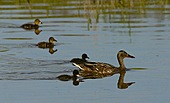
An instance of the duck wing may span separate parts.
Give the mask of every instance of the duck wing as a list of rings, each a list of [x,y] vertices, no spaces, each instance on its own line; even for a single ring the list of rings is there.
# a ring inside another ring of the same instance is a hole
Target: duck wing
[[[85,60],[78,58],[73,58],[70,62],[78,64],[84,63],[85,61]]]
[[[118,71],[120,70],[116,67],[110,64],[101,62],[97,62],[93,63],[85,63],[85,66],[91,69],[92,71],[97,72],[103,74],[112,74],[120,72]]]

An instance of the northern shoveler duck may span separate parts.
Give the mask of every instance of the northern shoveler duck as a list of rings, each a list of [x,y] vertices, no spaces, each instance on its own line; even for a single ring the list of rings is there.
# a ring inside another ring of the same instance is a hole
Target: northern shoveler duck
[[[79,70],[83,70],[84,64],[87,63],[90,65],[91,64],[97,64],[95,62],[91,62],[86,60],[86,59],[90,59],[89,58],[85,52],[83,55],[82,53],[82,58],[73,58],[70,62],[75,66],[79,68],[81,69]],[[85,66],[86,70],[88,69],[88,71],[91,71],[92,68],[89,68]]]
[[[39,28],[39,24],[43,24],[42,23],[39,19],[35,19],[34,24],[27,23],[20,26],[22,27],[22,28],[30,30],[28,29],[38,29]]]
[[[116,67],[110,64],[101,62],[85,62],[80,64],[76,63],[73,64],[78,67],[80,70],[90,72],[96,72],[102,74],[110,74],[119,73],[120,71],[120,69],[126,69],[125,65],[124,64],[124,58],[134,58],[136,57],[132,56],[123,50],[120,50],[117,54],[117,58],[120,66],[118,67]]]
[[[49,42],[40,42],[35,46],[38,46],[40,48],[53,48],[54,47],[54,43],[52,42],[56,41],[57,43],[57,40],[52,37],[50,37],[49,40]]]
[[[89,59],[89,58],[85,52],[83,55],[82,53],[82,58],[74,58],[69,62],[73,62],[71,63],[76,66],[77,64],[81,64],[85,62],[87,62],[86,58]]]

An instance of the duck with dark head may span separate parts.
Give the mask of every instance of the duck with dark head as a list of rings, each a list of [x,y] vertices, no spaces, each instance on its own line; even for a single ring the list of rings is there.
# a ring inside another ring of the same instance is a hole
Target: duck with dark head
[[[82,56],[82,58],[74,58],[69,62],[73,63],[73,65],[81,64],[88,61],[85,59],[89,59],[89,58],[86,53],[83,53]]]
[[[90,70],[94,68],[89,68],[84,65],[87,63],[92,65],[96,64],[96,62],[92,62],[85,59],[89,59],[89,58],[86,53],[83,53],[82,56],[82,58],[74,58],[70,61],[73,65],[77,67],[81,70],[84,70],[85,68],[85,71],[92,71]]]

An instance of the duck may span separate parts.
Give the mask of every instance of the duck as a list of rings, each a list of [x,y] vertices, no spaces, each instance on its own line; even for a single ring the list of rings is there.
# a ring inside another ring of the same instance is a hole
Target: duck
[[[85,59],[90,59],[86,53],[83,53],[82,56],[82,58],[74,58],[70,61],[73,65],[77,67],[81,70],[87,69],[85,70],[87,71],[91,71],[92,68],[87,68],[89,67],[85,66],[84,67],[85,63],[92,64],[93,65],[97,63],[93,62],[87,60]]]
[[[96,72],[100,74],[109,74],[107,75],[119,73],[121,69],[126,69],[124,62],[124,58],[135,58],[135,57],[129,54],[125,51],[124,50],[120,50],[117,54],[117,56],[118,62],[120,66],[118,67],[116,67],[111,64],[102,62],[86,62],[79,64],[75,64],[75,66],[77,66],[80,70],[88,72]]]
[[[37,44],[35,45],[39,47],[40,48],[44,48],[42,49],[49,48],[53,48],[54,46],[54,42],[53,44],[54,40],[56,42],[58,41],[52,37],[50,37],[49,40],[49,42],[40,42]]]
[[[88,61],[85,59],[89,59],[88,55],[85,53],[83,53],[82,56],[82,58],[74,58],[70,61],[73,65],[78,66],[77,64],[82,64],[83,62],[83,65],[85,61],[86,62]]]
[[[43,24],[42,23],[39,19],[35,19],[34,24],[27,23],[20,26],[23,28],[29,30],[34,29],[38,29],[39,28],[39,24]]]

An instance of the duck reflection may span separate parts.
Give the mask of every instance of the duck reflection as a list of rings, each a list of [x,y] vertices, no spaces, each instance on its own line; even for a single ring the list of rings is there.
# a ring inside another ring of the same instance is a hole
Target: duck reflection
[[[22,28],[26,30],[33,30],[34,28],[34,33],[37,35],[39,35],[42,30],[39,30],[39,24],[43,24],[42,23],[39,19],[35,19],[34,24],[30,23],[26,23],[20,26]]]
[[[73,85],[77,86],[78,84],[79,86],[80,82],[83,82],[88,79],[97,79],[106,77],[113,76],[109,74],[104,74],[92,72],[88,72],[75,70],[73,71],[73,75],[66,75],[66,74],[58,76],[57,79],[61,81],[68,81],[72,80],[73,81]],[[125,69],[121,69],[119,73],[117,74],[119,74],[119,78],[117,83],[117,87],[120,89],[126,89],[130,86],[136,82],[130,82],[126,83],[125,84],[124,79],[126,72],[126,70]]]
[[[36,29],[34,29],[34,33],[37,35],[39,35],[42,30]]]
[[[129,87],[130,86],[136,82],[132,82],[124,83],[124,79],[126,72],[126,70],[124,69],[122,69],[119,74],[120,74],[118,81],[117,86],[119,89],[125,89]]]
[[[57,49],[49,48],[49,53],[52,54],[53,54],[57,51],[59,51]]]
[[[57,77],[56,78],[61,81],[68,81],[72,80],[73,82],[74,87],[75,86],[79,85],[80,82],[84,82],[80,80],[82,79],[78,79],[79,70],[78,72],[78,70],[74,70],[73,73],[73,75],[66,75],[68,74],[61,75]]]
[[[53,49],[55,45],[54,46],[54,42],[57,42],[57,40],[52,37],[50,37],[49,40],[49,42],[40,42],[37,44],[35,45],[42,49],[49,49],[49,53],[52,54],[54,54],[57,50],[58,49]]]
[[[80,76],[84,79],[81,80],[90,79],[95,79],[107,77],[114,75],[115,74],[104,74],[92,72],[88,72],[80,71],[79,76]],[[125,83],[124,80],[126,72],[126,69],[120,69],[119,73],[117,74],[119,74],[119,78],[117,83],[117,87],[120,89],[126,89],[130,86],[136,82],[131,82]]]

